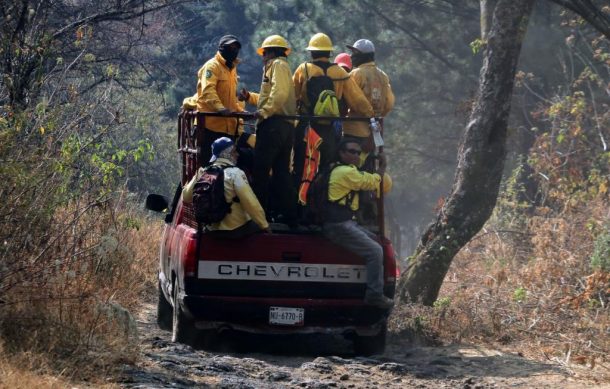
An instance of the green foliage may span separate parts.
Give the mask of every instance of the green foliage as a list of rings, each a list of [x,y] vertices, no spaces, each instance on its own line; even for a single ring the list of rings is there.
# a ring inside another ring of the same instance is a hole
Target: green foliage
[[[433,306],[435,309],[440,311],[445,310],[451,305],[451,298],[449,297],[444,297],[437,300],[433,303]]]
[[[532,204],[526,200],[525,195],[526,191],[524,177],[524,170],[526,166],[524,162],[520,161],[512,171],[509,177],[503,181],[501,189],[494,212],[492,219],[494,223],[503,228],[523,230],[527,225],[527,215],[525,211],[531,208]]]
[[[518,303],[521,303],[525,301],[527,297],[527,290],[523,287],[519,287],[515,289],[513,293],[513,300]]]
[[[413,329],[416,333],[423,332],[425,331],[426,327],[429,322],[429,320],[426,316],[422,315],[418,315],[414,317],[413,318],[412,323]]]
[[[142,228],[142,222],[140,219],[132,217],[128,215],[123,218],[122,223],[125,228],[130,229],[134,229],[138,231]]]
[[[477,54],[483,49],[486,44],[486,42],[481,39],[478,38],[478,39],[473,40],[469,45],[473,54]]]
[[[606,225],[604,229],[598,236],[594,244],[594,249],[592,254],[590,258],[591,267],[596,270],[600,270],[610,272],[610,226]]]

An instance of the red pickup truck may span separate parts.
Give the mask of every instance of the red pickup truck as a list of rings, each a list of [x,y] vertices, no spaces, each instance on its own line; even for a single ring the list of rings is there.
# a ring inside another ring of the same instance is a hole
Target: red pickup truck
[[[239,241],[216,239],[205,234],[198,236],[192,206],[181,201],[180,185],[165,220],[166,224],[161,244],[159,270],[158,323],[162,329],[172,329],[172,341],[189,343],[200,330],[219,330],[228,329],[265,334],[310,333],[339,334],[353,339],[356,353],[366,355],[383,353],[385,343],[388,311],[363,303],[366,273],[363,259],[325,239],[317,229],[292,231],[282,225],[272,224],[273,233],[254,235]],[[198,134],[205,120],[200,114],[181,114],[179,124],[179,150],[182,155],[182,184],[186,183],[197,167]],[[384,251],[384,293],[391,297],[394,293],[397,269],[392,244],[384,237],[381,241]],[[149,195],[146,202],[146,208],[156,211],[167,209],[169,204],[163,196]]]

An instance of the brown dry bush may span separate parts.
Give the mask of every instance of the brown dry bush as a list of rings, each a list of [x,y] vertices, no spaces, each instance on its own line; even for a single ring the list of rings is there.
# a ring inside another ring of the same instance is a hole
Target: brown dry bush
[[[599,198],[584,209],[576,208],[561,216],[539,215],[530,218],[525,230],[496,230],[491,224],[466,246],[455,259],[449,272],[439,298],[434,307],[413,306],[394,313],[394,321],[401,323],[394,331],[419,330],[420,336],[445,342],[487,342],[498,346],[507,345],[512,349],[534,357],[584,365],[594,368],[597,364],[608,362],[610,345],[610,272],[591,268],[590,261],[595,235],[591,233],[592,224],[601,225],[608,217],[608,199]]]
[[[69,379],[78,379],[102,377],[124,362],[133,362],[138,355],[137,329],[130,313],[154,292],[156,285],[153,270],[156,266],[160,225],[144,218],[137,207],[121,198],[88,209],[86,213],[79,212],[75,203],[57,210],[51,219],[57,222],[49,224],[49,236],[56,237],[42,255],[30,261],[25,261],[9,275],[4,274],[2,285],[13,285],[2,296],[4,303],[0,305],[0,332],[5,356],[14,361],[40,359],[46,361],[35,366],[39,371],[51,374],[59,372]]]

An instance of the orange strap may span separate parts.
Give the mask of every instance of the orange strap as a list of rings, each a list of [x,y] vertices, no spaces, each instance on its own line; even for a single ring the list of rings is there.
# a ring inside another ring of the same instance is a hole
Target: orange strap
[[[307,192],[310,185],[318,170],[320,154],[319,148],[323,140],[312,127],[307,127],[304,139],[306,143],[306,149],[303,173],[299,190],[298,197],[299,203],[302,205],[306,205],[307,201]]]

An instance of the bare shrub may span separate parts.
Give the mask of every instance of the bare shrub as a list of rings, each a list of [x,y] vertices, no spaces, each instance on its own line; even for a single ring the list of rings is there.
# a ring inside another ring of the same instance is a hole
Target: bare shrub
[[[168,15],[156,13],[182,1],[145,0],[139,3],[57,2],[14,2],[2,8],[4,18],[0,28],[0,52],[4,60],[0,68],[0,271],[0,357],[14,364],[16,373],[21,365],[75,379],[105,374],[120,362],[133,362],[138,355],[135,324],[130,314],[155,286],[154,274],[160,225],[149,222],[141,213],[135,199],[125,190],[164,185],[164,174],[174,171],[154,155],[171,154],[174,142],[165,130],[169,124],[162,119],[163,98],[150,87],[159,70],[156,66],[157,51],[168,39]],[[28,359],[42,363],[27,364]]]
[[[60,371],[74,379],[108,373],[120,363],[134,362],[138,355],[137,330],[129,310],[135,310],[155,289],[154,270],[157,259],[157,246],[161,226],[141,216],[135,206],[119,199],[84,213],[76,220],[71,219],[77,212],[75,205],[66,206],[55,213],[53,220],[62,221],[70,220],[71,229],[66,229],[63,222],[49,224],[49,234],[57,238],[45,250],[45,254],[33,261],[26,260],[23,267],[9,269],[1,279],[3,285],[13,285],[2,294],[4,302],[0,307],[0,332],[5,350],[13,354],[33,353],[47,356],[46,366],[56,371]]]
[[[592,367],[601,362],[607,362],[610,349],[610,339],[607,335],[610,328],[610,273],[592,268],[589,261],[595,237],[591,232],[592,225],[601,224],[606,217],[607,203],[603,198],[589,204],[587,209],[575,209],[561,216],[538,215],[531,218],[526,230],[517,233],[521,240],[504,239],[502,233],[495,233],[490,225],[459,254],[450,270],[438,302],[426,317],[430,329],[444,341],[480,340],[497,344],[520,345],[520,350],[543,359],[555,359],[570,363],[587,364]],[[523,257],[517,253],[530,253]]]

